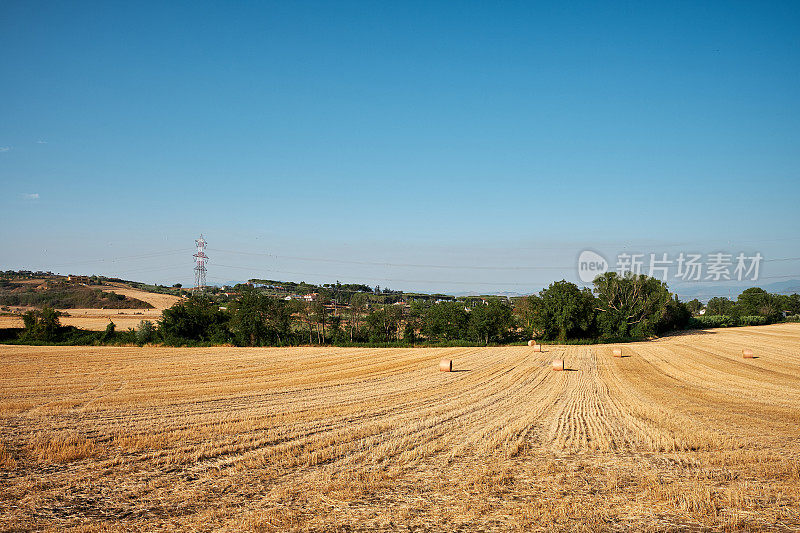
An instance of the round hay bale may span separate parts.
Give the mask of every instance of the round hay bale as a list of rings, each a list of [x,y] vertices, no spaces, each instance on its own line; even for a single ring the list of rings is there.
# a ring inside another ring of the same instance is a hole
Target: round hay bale
[[[541,352],[542,350],[542,346],[539,344],[535,344],[533,347],[533,351],[536,352]]]
[[[743,358],[754,358],[753,352],[751,350],[747,349],[743,349],[742,352]]]
[[[613,351],[613,356],[616,357],[622,357],[622,352],[621,348],[614,348]]]
[[[564,361],[562,360],[553,360],[552,363],[552,370],[555,371],[563,371],[564,369]]]
[[[446,359],[442,359],[439,364],[439,370],[445,372],[451,372],[452,370],[452,360]]]
[[[535,340],[529,340],[527,344],[529,346],[535,346],[537,344]]]

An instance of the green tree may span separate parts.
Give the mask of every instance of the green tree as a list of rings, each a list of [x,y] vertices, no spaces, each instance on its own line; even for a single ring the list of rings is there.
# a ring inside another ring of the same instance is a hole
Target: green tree
[[[426,309],[426,307],[422,301],[415,301],[411,303],[410,308],[404,317],[403,334],[403,340],[407,342],[413,343],[417,342],[418,334],[422,329],[423,325],[422,319]]]
[[[163,311],[159,327],[166,342],[173,344],[182,344],[188,342],[229,342],[230,336],[227,327],[229,316],[226,312],[219,310],[219,306],[206,297],[199,295],[177,303],[170,308]]]
[[[734,313],[735,303],[726,297],[712,297],[709,301],[706,307],[706,315],[710,316],[717,315],[731,315]]]
[[[311,316],[314,322],[315,322],[318,344],[324,344],[326,341],[325,329],[328,315],[322,295],[320,295],[315,301],[311,302]]]
[[[781,309],[779,309],[778,302],[774,296],[763,289],[754,287],[744,290],[739,296],[737,300],[737,305],[741,311],[741,315],[752,316],[758,315],[766,317],[770,321],[774,321],[781,318]]]
[[[358,337],[359,330],[362,318],[366,310],[367,300],[367,295],[362,292],[357,292],[351,297],[350,302],[349,317],[348,317],[350,340],[351,342]]]
[[[374,307],[366,316],[366,322],[369,332],[369,338],[371,342],[390,342],[397,339],[400,323],[402,316],[402,309],[394,305],[389,304]]]
[[[665,307],[662,315],[656,326],[657,333],[665,333],[665,332],[685,329],[688,324],[692,314],[688,305],[680,301],[677,296],[673,296],[667,303]]]
[[[141,320],[135,333],[136,343],[140,345],[140,346],[146,344],[155,340],[156,332],[156,328],[152,321],[146,320]]]
[[[330,337],[332,342],[337,343],[346,340],[346,335],[342,329],[342,315],[333,315],[329,317],[329,325]]]
[[[425,312],[423,319],[423,332],[429,340],[440,341],[456,340],[466,338],[466,330],[468,322],[468,316],[462,304],[457,302],[442,302],[431,305]]]
[[[796,294],[790,295],[775,295],[776,303],[780,310],[788,312],[789,315],[795,315],[800,314],[800,295]]]
[[[662,320],[671,297],[665,283],[657,279],[643,275],[628,274],[621,276],[614,272],[608,272],[597,277],[594,282],[597,297],[598,325],[601,335],[605,338],[623,338],[647,336],[657,333],[658,325]]]
[[[558,339],[561,343],[570,338],[584,337],[590,335],[594,317],[594,297],[589,289],[580,289],[573,283],[562,280],[551,284],[548,288],[542,291],[538,297],[531,300],[531,305],[535,306],[533,310],[534,317],[533,322],[535,329],[548,339]]]
[[[491,299],[487,304],[479,303],[472,308],[469,314],[467,326],[468,338],[487,344],[490,342],[502,342],[504,338],[507,334],[513,323],[513,315],[510,306],[495,299]]]
[[[387,341],[393,341],[399,339],[400,326],[403,316],[403,308],[397,305],[389,304],[384,306],[383,329],[385,333]]]
[[[313,326],[314,322],[310,304],[302,300],[291,300],[289,303],[289,310],[292,315],[297,315],[301,323],[306,325],[307,328],[308,340],[309,345],[313,343]]]
[[[23,314],[23,322],[25,330],[23,333],[24,337],[30,340],[49,342],[53,342],[57,340],[59,336],[60,326],[59,318],[61,313],[49,307],[45,307],[39,310],[32,310]]]
[[[230,328],[238,345],[252,346],[275,345],[286,340],[290,332],[290,314],[285,301],[266,295],[251,287],[243,288],[238,299],[230,306],[231,310]]]
[[[525,333],[528,338],[534,338],[537,336],[537,332],[535,328],[536,315],[540,307],[539,297],[535,295],[531,295],[519,299],[515,307],[515,311],[519,318],[519,320]]]
[[[687,308],[691,313],[695,315],[699,313],[699,311],[703,309],[703,304],[698,299],[694,299],[686,303]]]
[[[116,326],[114,322],[110,321],[105,330],[102,336],[102,341],[108,343],[106,342],[111,342],[114,338],[116,334]]]

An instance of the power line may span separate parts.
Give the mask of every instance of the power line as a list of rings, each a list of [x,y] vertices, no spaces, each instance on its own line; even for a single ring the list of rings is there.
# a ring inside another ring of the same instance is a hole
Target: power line
[[[792,261],[796,261],[800,260],[800,257],[796,257],[792,258],[788,258],[770,259],[764,259],[763,262],[775,262]]]
[[[111,262],[112,263],[123,260],[149,259],[155,257],[162,257],[183,254],[192,250],[187,248],[187,249],[174,250],[133,255],[125,256],[120,256],[112,258],[105,258],[80,261],[53,265],[49,268],[61,268],[67,266],[82,265],[86,264]]]
[[[406,268],[422,268],[474,270],[498,270],[525,271],[548,270],[570,270],[575,268],[575,264],[567,266],[509,266],[487,265],[483,266],[467,265],[452,265],[384,262],[380,261],[361,261],[327,258],[281,255],[263,252],[244,252],[220,249],[215,249],[215,252],[219,252],[239,255],[269,257],[276,259],[287,259],[311,262],[322,262],[329,263]],[[800,257],[788,258],[762,260],[766,262],[787,261],[800,261]]]
[[[243,252],[228,250],[214,249],[215,252],[227,253],[240,255],[269,257],[277,259],[287,259],[311,262],[318,262],[372,266],[381,266],[405,268],[425,268],[448,269],[496,270],[560,270],[572,268],[575,266],[514,266],[510,267],[504,266],[481,266],[459,265],[420,264],[404,263],[396,263],[377,261],[361,261],[327,258],[280,255],[268,253],[254,252]]]
[[[479,281],[445,280],[407,279],[380,277],[379,278],[358,276],[358,279],[373,281],[384,281],[406,283],[426,283],[447,284],[470,285],[522,286],[529,286],[538,284],[534,281],[526,282],[493,282]],[[215,263],[215,266],[223,268],[229,268],[248,271],[252,273],[267,272],[281,274],[288,274],[300,276],[311,276],[328,278],[332,279],[338,276],[319,273],[315,273],[281,270],[262,267],[250,267],[230,265],[226,265]],[[799,273],[786,276],[776,276],[760,278],[761,279],[780,279],[785,278],[800,277]],[[748,280],[742,280],[744,283]]]
[[[264,252],[247,252],[219,249],[213,251],[223,253],[248,256],[270,257],[276,259],[284,259],[308,262],[314,262],[404,268],[424,268],[462,270],[493,270],[516,271],[559,270],[573,269],[575,265],[563,266],[546,265],[532,266],[473,265],[412,263],[397,263],[386,261],[364,261],[319,257],[298,256],[275,254]],[[178,255],[195,250],[192,248],[183,248],[156,252],[87,260],[56,264],[49,268],[59,268],[97,263],[115,263],[121,261],[137,260]],[[779,262],[800,261],[800,257],[790,257],[786,258],[763,259],[763,263]],[[795,239],[774,239],[778,241]]]
[[[535,282],[491,282],[469,281],[443,280],[405,279],[383,277],[377,278],[358,276],[358,279],[372,281],[386,281],[400,283],[427,283],[448,284],[471,285],[486,285],[509,286],[526,286],[535,285]],[[325,277],[333,279],[338,276],[330,276],[325,274],[290,271],[272,269],[261,267],[246,267],[230,265],[223,265],[215,262],[214,267],[230,268],[244,270],[251,272],[263,271],[282,274],[289,274],[301,276],[314,276]]]

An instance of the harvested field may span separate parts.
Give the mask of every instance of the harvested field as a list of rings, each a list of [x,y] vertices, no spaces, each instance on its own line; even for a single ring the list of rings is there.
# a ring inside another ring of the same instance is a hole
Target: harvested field
[[[148,303],[154,307],[159,313],[162,310],[170,307],[182,299],[180,297],[166,294],[148,292],[130,287],[119,283],[109,283],[104,285],[92,286],[92,288],[101,289],[110,292],[114,292],[128,297],[137,299]]]
[[[4,371],[0,378],[0,529],[66,528],[207,530],[372,529],[588,530],[663,529],[792,530],[800,527],[800,324],[703,331],[625,346],[625,357],[613,357],[612,346],[546,346],[540,354],[527,347],[412,349],[302,348],[276,349],[56,347],[0,346]],[[453,359],[453,372],[438,371],[441,359]],[[564,359],[565,372],[552,372],[553,359]],[[752,347],[757,358],[743,360],[742,348]]]
[[[130,328],[137,328],[142,320],[159,321],[162,311],[180,301],[180,297],[165,294],[153,293],[131,288],[121,284],[109,284],[105,285],[91,286],[91,288],[120,294],[149,303],[154,308],[142,309],[101,309],[83,308],[61,309],[66,315],[60,318],[60,324],[67,326],[74,326],[85,330],[100,331],[105,330],[109,322],[113,321],[118,331]],[[0,320],[0,328],[18,328],[23,327],[22,315],[1,315]],[[17,308],[22,312],[25,308]]]
[[[118,331],[125,330],[129,328],[137,328],[142,320],[158,321],[161,317],[161,311],[145,310],[150,312],[135,310],[126,310],[122,312],[116,312],[108,310],[82,309],[68,309],[69,316],[63,316],[59,319],[61,324],[65,326],[74,326],[85,330],[96,331],[104,331],[108,324],[113,321]],[[20,328],[24,326],[21,316],[14,316],[6,315],[0,317],[0,328]],[[81,311],[91,311],[85,314]],[[96,311],[104,311],[99,313]]]

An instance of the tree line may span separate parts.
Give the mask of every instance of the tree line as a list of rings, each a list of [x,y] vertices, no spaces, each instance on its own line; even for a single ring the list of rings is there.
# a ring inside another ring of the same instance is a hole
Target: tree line
[[[469,298],[462,300],[414,300],[409,305],[377,304],[370,300],[371,295],[361,291],[352,293],[346,306],[338,307],[322,292],[315,301],[284,300],[252,286],[240,286],[237,298],[222,306],[207,295],[194,295],[165,310],[157,324],[144,320],[137,329],[117,332],[112,322],[106,332],[88,332],[59,326],[57,312],[47,308],[24,315],[25,328],[18,340],[22,342],[61,342],[79,344],[106,343],[163,343],[168,345],[229,344],[241,346],[275,346],[309,344],[360,345],[404,344],[487,345],[513,343],[533,338],[548,342],[614,342],[641,339],[689,328],[763,324],[782,320],[785,313],[795,314],[789,319],[800,321],[800,295],[775,295],[758,288],[746,289],[736,301],[716,297],[707,303],[705,316],[697,316],[703,306],[699,301],[681,302],[662,281],[646,276],[610,272],[596,278],[592,288],[583,288],[564,280],[555,282],[537,294],[516,299],[513,306],[506,298]]]
[[[329,304],[336,300],[322,292],[314,302],[277,299],[251,287],[240,287],[239,297],[223,311],[207,298],[195,297],[164,311],[158,330],[166,343],[178,344],[184,341],[227,343],[245,346],[304,344],[366,344],[403,343],[495,344],[512,343],[534,338],[546,341],[571,342],[606,342],[646,338],[688,328],[708,327],[704,317],[695,316],[699,309],[696,301],[685,303],[669,292],[666,282],[647,276],[610,272],[595,278],[593,289],[583,288],[564,280],[555,282],[537,294],[518,299],[513,307],[506,299],[468,298],[464,300],[414,300],[409,305],[375,304],[366,292],[352,292],[345,308],[337,309]],[[735,304],[739,317],[752,317],[743,324],[769,323],[782,319],[781,308],[800,314],[800,296],[771,295],[761,288],[745,290]],[[707,317],[717,312],[711,300]]]
[[[202,296],[192,297],[163,311],[158,330],[166,344],[180,344],[185,342],[230,343],[243,346],[257,346],[307,344],[382,344],[386,343],[457,342],[480,344],[496,344],[515,341],[518,337],[512,308],[508,303],[494,300],[467,308],[463,302],[434,303],[415,300],[409,307],[392,304],[371,304],[366,294],[359,292],[353,294],[346,308],[334,309],[323,296],[314,301],[285,300],[269,296],[252,287],[242,287],[238,298],[223,310],[210,299]]]

